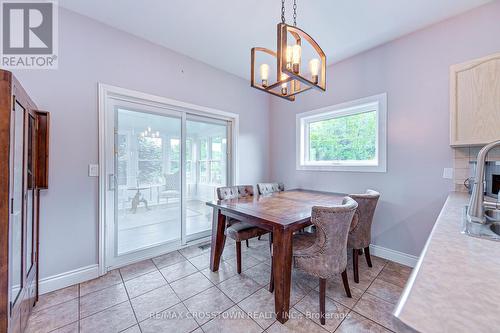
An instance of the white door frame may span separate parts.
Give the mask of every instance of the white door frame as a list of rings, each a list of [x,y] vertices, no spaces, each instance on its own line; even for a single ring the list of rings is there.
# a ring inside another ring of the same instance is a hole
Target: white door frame
[[[183,120],[185,120],[187,114],[190,114],[227,120],[231,122],[230,131],[231,149],[229,159],[230,166],[228,184],[237,184],[239,179],[238,154],[239,115],[235,113],[223,111],[145,93],[100,83],[98,83],[98,89],[99,103],[98,107],[99,117],[99,194],[98,247],[99,275],[103,275],[107,273],[106,256],[106,195],[109,184],[109,180],[106,173],[107,168],[106,161],[106,157],[109,149],[106,140],[109,135],[108,130],[110,118],[106,116],[109,112],[107,100],[112,99],[120,100],[131,102],[157,107],[182,113]],[[181,156],[182,162],[185,162],[185,143],[181,141]],[[185,179],[182,179],[182,200],[185,201]],[[183,126],[181,134],[185,134],[185,122],[182,122]],[[181,163],[181,172],[185,167],[184,163]],[[184,222],[184,215],[182,219]]]

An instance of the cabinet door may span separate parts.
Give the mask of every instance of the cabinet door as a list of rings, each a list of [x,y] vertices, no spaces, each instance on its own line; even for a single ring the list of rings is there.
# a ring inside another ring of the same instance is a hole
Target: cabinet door
[[[23,288],[23,232],[23,214],[23,196],[24,168],[23,164],[24,150],[24,122],[25,110],[16,100],[13,122],[11,137],[11,185],[10,190],[11,196],[10,241],[9,243],[10,247],[9,273],[10,277],[9,285],[11,310],[17,305]]]
[[[26,263],[25,268],[26,275],[28,276],[35,262],[35,239],[34,235],[36,226],[35,201],[35,154],[35,140],[36,136],[35,125],[36,120],[34,116],[27,112],[26,131],[26,189],[25,196],[26,200],[25,204],[26,210],[26,252],[25,259]]]

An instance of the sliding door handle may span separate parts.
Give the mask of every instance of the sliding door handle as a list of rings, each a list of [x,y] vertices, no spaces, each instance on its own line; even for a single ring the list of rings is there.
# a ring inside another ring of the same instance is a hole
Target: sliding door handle
[[[108,190],[110,191],[114,191],[116,186],[116,179],[114,175],[115,174],[109,174],[108,177]]]

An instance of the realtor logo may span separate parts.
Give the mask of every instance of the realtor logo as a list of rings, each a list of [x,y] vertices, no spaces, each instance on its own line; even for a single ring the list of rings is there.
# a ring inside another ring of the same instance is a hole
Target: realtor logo
[[[1,2],[2,33],[1,34],[2,39],[1,44],[2,68],[17,69],[57,69],[57,3],[54,1],[21,1],[5,0]]]

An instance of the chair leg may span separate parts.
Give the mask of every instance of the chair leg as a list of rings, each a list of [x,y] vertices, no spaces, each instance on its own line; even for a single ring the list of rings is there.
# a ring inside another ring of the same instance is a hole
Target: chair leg
[[[360,255],[364,254],[363,253],[363,249],[358,249],[359,256]]]
[[[270,233],[269,236],[269,247],[271,255],[271,275],[270,279],[269,292],[273,293],[274,291],[274,280],[273,261],[272,250],[273,240],[272,233]]]
[[[353,249],[353,265],[354,279],[355,283],[359,283],[359,279],[358,264],[358,251],[357,249]]]
[[[319,300],[320,304],[320,321],[322,325],[325,325],[325,304],[326,284],[326,279],[324,279],[320,278],[319,290],[320,290],[319,296],[320,298]]]
[[[261,240],[261,236],[258,236],[258,240]]]
[[[246,243],[246,247],[249,248],[249,241],[247,238]]]
[[[271,273],[269,287],[269,292],[272,293],[274,292],[274,278],[273,263],[271,258]]]
[[[372,267],[371,256],[370,257],[369,247],[366,247],[364,250],[365,254],[365,258],[368,266],[371,267]]]
[[[351,292],[350,291],[348,279],[347,275],[347,271],[345,270],[341,273],[342,277],[344,288],[346,292],[346,294],[348,298],[352,298]]]
[[[241,243],[240,241],[236,241],[236,248],[237,266],[237,273],[240,274],[241,274]]]

